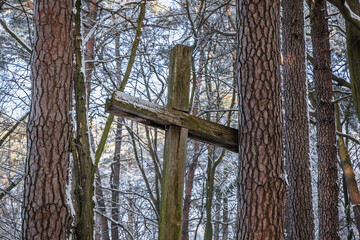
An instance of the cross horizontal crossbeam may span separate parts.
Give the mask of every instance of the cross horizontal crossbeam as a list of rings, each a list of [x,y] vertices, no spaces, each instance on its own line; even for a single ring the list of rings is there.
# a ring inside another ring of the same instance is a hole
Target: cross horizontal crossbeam
[[[219,146],[234,152],[238,152],[238,130],[234,128],[229,127],[213,122],[199,118],[185,112],[161,106],[121,92],[115,92],[111,98],[107,100],[105,110],[110,113],[137,121],[146,125],[163,129],[167,129],[168,126],[172,126],[174,125],[188,129],[188,134],[190,138],[214,145]]]

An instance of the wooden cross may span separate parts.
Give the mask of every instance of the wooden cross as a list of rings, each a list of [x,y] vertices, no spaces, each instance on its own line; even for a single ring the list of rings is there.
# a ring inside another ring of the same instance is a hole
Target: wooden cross
[[[166,130],[165,139],[163,180],[162,185],[162,194],[159,236],[159,240],[180,240],[181,236],[183,195],[187,145],[187,137],[225,148],[234,152],[238,152],[238,130],[193,116],[189,114],[190,69],[192,56],[192,48],[180,45],[176,45],[171,51],[170,62],[168,90],[168,98],[167,107],[160,106],[140,99],[121,92],[115,92],[110,100],[108,99],[106,105],[106,112],[134,120],[141,123]]]

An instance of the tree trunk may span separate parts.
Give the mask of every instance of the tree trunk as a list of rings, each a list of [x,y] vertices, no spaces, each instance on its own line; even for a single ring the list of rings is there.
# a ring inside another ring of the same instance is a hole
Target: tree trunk
[[[98,208],[98,209],[101,214],[97,214],[99,220],[101,232],[101,239],[104,240],[109,240],[110,238],[109,232],[108,221],[106,217],[105,216],[107,215],[106,211],[106,207],[104,199],[104,195],[102,190],[102,186],[100,173],[97,169],[95,176],[96,185],[95,183],[96,189],[95,188],[96,193],[96,197]]]
[[[182,231],[182,235],[181,239],[184,240],[188,240],[189,238],[189,223],[191,196],[192,195],[193,183],[198,162],[198,159],[200,155],[199,141],[195,140],[194,141],[194,155],[193,160],[190,166],[187,176],[185,191],[185,196],[184,201],[183,212]],[[193,110],[192,115],[197,116],[198,112],[199,104],[200,91],[201,83],[202,73],[201,64],[200,69],[200,71],[196,79],[196,84],[195,88],[194,99]]]
[[[303,0],[283,0],[282,4],[283,8],[283,16],[282,20],[283,28],[283,48],[284,64],[283,68],[284,78],[284,105],[285,113],[284,117],[285,127],[285,166],[287,174],[288,183],[287,200],[287,229],[286,239],[306,239],[310,240],[315,238],[314,227],[314,218],[312,204],[312,194],[309,151],[309,135],[307,101],[307,89],[305,63],[304,15],[304,4]]]
[[[98,208],[101,214],[96,214],[96,216],[99,220],[98,221],[99,225],[99,229],[101,229],[101,234],[100,236],[102,240],[109,240],[109,234],[108,221],[106,217],[106,208],[104,200],[103,191],[101,185],[101,177],[99,173],[98,169],[96,169],[95,180],[96,184],[95,185],[95,190]],[[94,68],[94,48],[96,40],[93,33],[86,42],[85,55],[85,77],[87,96],[87,109],[89,109],[90,96],[91,90],[91,81],[92,75]],[[87,20],[86,29],[86,34],[89,34],[91,30],[95,25],[97,16],[98,9],[97,5],[96,0],[88,0],[87,4],[89,11],[86,20]],[[95,152],[95,147],[93,143],[93,137],[91,134],[91,140],[93,152]]]
[[[120,184],[120,167],[122,139],[122,118],[118,116],[117,121],[117,127],[116,132],[115,143],[114,162],[111,167],[111,182],[112,194],[111,192],[112,205],[111,214],[112,218],[115,222],[119,222],[119,192],[118,192]],[[115,51],[116,61],[115,59],[116,67],[116,78],[120,86],[121,80],[121,70],[120,49],[119,51],[120,45],[120,35],[116,33],[115,38]],[[113,222],[111,222],[111,240],[119,240],[119,226]]]
[[[134,213],[133,215],[134,209],[134,205],[133,201],[134,201],[132,197],[130,196],[129,195],[128,202],[129,206],[128,213],[128,230],[131,235],[135,234],[134,233]],[[129,189],[129,193],[133,193],[133,189],[131,179],[128,180]],[[131,159],[129,162],[129,169],[131,169]],[[129,235],[128,240],[133,240]]]
[[[83,54],[82,39],[81,0],[76,0],[75,5],[76,10],[75,17],[74,34],[75,40],[74,44],[75,52],[74,92],[75,96],[76,124],[76,133],[75,144],[76,154],[74,161],[74,165],[76,181],[75,187],[76,211],[76,232],[75,232],[77,239],[82,239],[92,240],[94,231],[94,210],[95,204],[93,200],[94,192],[94,180],[95,170],[93,162],[95,161],[92,156],[92,152],[90,140],[90,136],[88,124],[89,124],[87,113],[87,91],[85,78],[85,74],[82,69],[84,58]]]
[[[68,189],[69,185],[69,163],[72,138],[71,116],[72,108],[72,71],[74,50],[73,45],[73,0],[58,0],[56,1],[36,1],[34,18],[35,26],[35,44],[32,59],[32,93],[31,110],[27,134],[28,136],[26,171],[23,210],[23,216],[22,239],[66,239],[71,230],[71,202]]]
[[[88,97],[87,101],[89,104],[90,97],[91,83],[91,79],[94,68],[94,58],[95,60],[94,52],[95,40],[94,33],[88,40],[86,43],[85,60],[86,58],[85,67],[85,71],[87,83],[87,93],[88,93],[87,97]],[[87,5],[88,5],[89,13],[87,17],[87,24],[88,28],[86,29],[87,35],[95,25],[97,16],[98,9],[96,0],[88,0]]]
[[[120,182],[120,162],[121,158],[120,156],[121,152],[122,130],[122,118],[118,117],[117,120],[117,128],[116,132],[115,143],[114,162],[111,167],[112,172],[111,173],[111,182],[112,194],[111,192],[112,206],[111,213],[112,219],[116,222],[120,221],[119,220],[119,191],[118,193]],[[118,225],[113,222],[111,222],[111,239],[114,240],[118,240],[119,238],[119,232]]]
[[[213,234],[214,236],[214,240],[219,240],[220,238],[220,222],[221,202],[222,194],[220,190],[221,189],[217,189],[216,191],[216,195],[215,212],[215,217],[214,230]]]
[[[229,215],[228,202],[228,198],[226,192],[223,196],[223,224],[222,222],[223,227],[223,231],[222,240],[226,240],[230,239],[228,237],[229,229],[228,231],[229,225]]]
[[[214,166],[215,156],[214,147],[212,146],[208,146],[208,163],[206,173],[206,200],[205,204],[206,216],[205,230],[204,237],[205,240],[212,240],[213,233],[212,224],[212,209],[213,195],[215,176],[215,171],[216,167]]]
[[[331,62],[330,51],[326,1],[324,0],[319,0],[313,2],[309,1],[311,6],[311,35],[313,48],[314,64],[315,95],[316,99],[316,117],[317,139],[318,167],[318,194],[319,228],[319,239],[329,240],[334,239],[339,239],[338,232],[339,228],[338,207],[337,165],[336,160],[336,153],[337,155],[336,145],[334,107],[332,100],[333,95],[332,91],[331,70],[330,66]]]
[[[236,64],[239,99],[239,171],[238,194],[238,222],[237,239],[275,239],[279,240],[284,238],[285,183],[284,178],[283,153],[283,127],[281,103],[280,72],[280,0],[237,0],[237,51],[238,49]]]
[[[344,174],[343,175],[342,181],[343,185],[344,201],[344,208],[346,220],[346,227],[348,231],[347,239],[350,240],[352,240],[354,235],[354,233],[352,227],[352,221],[351,216],[350,205],[347,186]]]
[[[338,136],[337,140],[338,152],[341,161],[341,165],[343,170],[343,175],[346,182],[346,188],[349,195],[354,214],[355,224],[359,232],[360,230],[360,194],[354,171],[348,151],[343,137]],[[336,131],[342,133],[342,128],[340,116],[339,106],[335,104]],[[345,190],[344,193],[345,196]]]
[[[189,238],[189,221],[191,202],[191,198],[195,173],[197,167],[199,155],[200,155],[199,148],[199,142],[196,140],[194,140],[194,157],[189,169],[186,182],[185,193],[183,212],[182,231],[182,240],[188,240]]]
[[[353,25],[346,20],[346,35],[347,51],[347,55],[349,66],[350,78],[352,94],[352,98],[358,119],[360,122],[360,67],[359,69],[360,63],[360,31]],[[360,14],[360,2],[357,0],[347,0],[348,5],[353,12],[359,16]]]

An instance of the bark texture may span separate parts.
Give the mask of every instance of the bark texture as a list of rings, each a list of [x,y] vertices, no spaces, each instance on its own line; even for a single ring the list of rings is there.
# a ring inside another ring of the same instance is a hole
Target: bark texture
[[[285,137],[285,166],[287,174],[288,185],[287,196],[287,226],[286,239],[314,239],[314,216],[312,206],[312,195],[310,165],[309,150],[309,132],[308,121],[307,98],[307,89],[305,65],[304,13],[304,5],[303,0],[283,0],[282,4],[283,8],[283,15],[282,19],[283,29],[283,52],[284,62],[283,69],[284,105],[285,113],[284,117],[285,123],[285,127],[284,131]]]
[[[25,187],[24,195],[22,239],[65,239],[71,227],[71,214],[66,193],[69,175],[69,164],[72,135],[71,125],[72,89],[73,37],[73,0],[68,0],[36,1],[34,18],[35,26],[35,44],[32,59],[32,93],[31,110],[27,134],[28,136]]]
[[[339,239],[338,232],[339,227],[338,208],[338,197],[337,174],[336,153],[337,155],[336,144],[334,107],[332,100],[333,93],[332,91],[331,72],[330,63],[331,65],[329,38],[326,1],[323,0],[311,2],[311,35],[313,48],[314,64],[315,95],[316,99],[316,117],[317,139],[318,167],[318,187],[319,239],[329,240],[334,239]]]
[[[280,0],[237,0],[237,56],[236,65],[239,99],[239,152],[238,215],[239,223],[237,235],[237,239],[284,239],[284,224],[285,190],[283,155],[283,135],[280,88]]]

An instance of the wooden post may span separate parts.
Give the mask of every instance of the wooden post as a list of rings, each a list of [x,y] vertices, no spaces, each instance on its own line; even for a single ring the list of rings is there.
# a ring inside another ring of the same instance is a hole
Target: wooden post
[[[186,159],[188,129],[177,126],[169,126],[166,132],[165,140],[164,161],[164,167],[162,187],[160,224],[159,235],[159,240],[181,240],[182,213],[184,182]],[[168,90],[168,102],[167,107],[179,110],[185,112],[189,112],[190,69],[192,57],[192,48],[180,45],[176,45],[171,51],[170,62]]]

